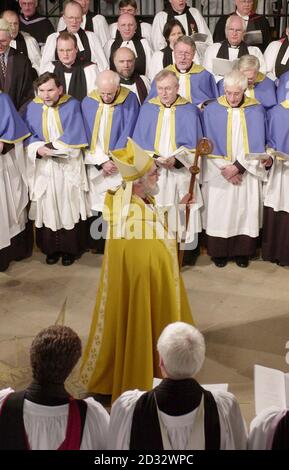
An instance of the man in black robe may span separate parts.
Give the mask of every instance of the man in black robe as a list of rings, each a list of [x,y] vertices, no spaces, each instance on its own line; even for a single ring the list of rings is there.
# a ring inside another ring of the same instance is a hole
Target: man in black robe
[[[242,0],[235,0],[236,8],[235,12],[230,13],[229,15],[225,15],[220,18],[216,25],[213,37],[214,42],[222,42],[225,38],[225,26],[227,18],[233,14],[237,14],[239,16],[244,20],[246,27],[246,32],[257,31],[261,31],[262,35],[262,43],[251,43],[248,45],[253,45],[259,47],[263,53],[267,46],[271,41],[271,32],[269,23],[265,16],[257,14],[253,9],[254,5],[254,0],[249,0],[245,2]]]
[[[38,0],[19,0],[19,4],[21,8],[20,19],[20,29],[23,31],[28,33],[36,39],[40,47],[44,45],[48,36],[54,32],[54,28],[52,24],[49,19],[42,15],[37,12],[37,8]]]

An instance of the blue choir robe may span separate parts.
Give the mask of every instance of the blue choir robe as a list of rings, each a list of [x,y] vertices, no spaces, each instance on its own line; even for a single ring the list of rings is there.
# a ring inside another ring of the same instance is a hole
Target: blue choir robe
[[[288,100],[289,96],[289,71],[284,73],[283,73],[276,82],[277,84],[277,101],[279,104],[286,100]]]
[[[26,168],[23,151],[23,140],[30,135],[27,127],[17,112],[11,99],[8,95],[0,91],[0,107],[1,111],[0,130],[0,140],[4,145],[3,151],[0,154],[0,217],[1,222],[0,239],[0,251],[10,245],[11,239],[24,230],[27,220],[26,207],[28,203],[28,191],[26,175]]]
[[[265,189],[265,198],[264,205],[267,207],[271,207],[275,212],[282,211],[289,213],[288,189],[289,185],[289,160],[283,159],[282,154],[275,157],[275,160],[269,174],[268,182]],[[289,156],[289,100],[286,100],[281,103],[270,110],[267,115],[268,129],[268,146],[269,148],[283,153]]]
[[[179,94],[193,104],[198,105],[208,100],[215,99],[218,95],[217,86],[213,75],[202,67],[201,65],[193,64],[191,68],[185,73],[180,73],[174,64],[166,67],[165,70],[169,70],[175,73],[179,80]],[[157,96],[157,92],[155,80],[154,80],[147,100],[153,97]]]
[[[246,96],[250,98],[256,99],[258,101],[263,105],[265,109],[269,109],[277,104],[276,89],[275,82],[270,79],[260,72],[259,72],[255,83],[253,88],[248,88],[245,92]],[[222,79],[217,84],[219,95],[220,96],[224,95],[224,80]]]
[[[111,104],[105,104],[96,90],[89,94],[82,102],[82,110],[89,146],[85,153],[85,160],[89,182],[90,208],[96,211],[102,211],[106,192],[120,185],[122,181],[121,175],[118,172],[112,175],[104,176],[101,165],[110,159],[109,152],[119,148],[125,148],[127,143],[127,138],[132,136],[139,111],[139,103],[135,94],[128,89],[121,86],[120,90],[115,99]]]
[[[80,220],[85,220],[90,213],[88,206],[88,186],[83,159],[82,151],[87,145],[87,138],[81,113],[80,102],[68,95],[63,95],[54,107],[47,107],[38,96],[29,104],[24,118],[32,135],[26,142],[27,155],[28,180],[31,200],[32,200],[29,216],[35,223],[37,228],[44,226],[54,231],[62,229],[71,230]],[[47,144],[52,144],[53,148],[65,155],[68,158],[57,157],[37,158],[37,149]]]
[[[194,152],[197,145],[198,141],[202,136],[202,132],[199,109],[180,96],[177,99],[169,109],[163,105],[158,97],[151,99],[142,105],[133,136],[133,140],[150,153],[166,159],[171,156],[179,147],[183,146]],[[161,168],[158,182],[159,192],[156,196],[156,203],[158,207],[171,208],[171,216],[173,221],[175,215],[174,211],[181,198],[189,191],[190,173],[185,167],[168,169]],[[195,202],[192,206],[191,211],[190,226],[187,232],[191,234],[190,241],[187,237],[187,242],[192,241],[193,234],[201,231],[201,223],[199,210],[202,205],[202,199],[200,191],[198,178],[195,184]],[[174,220],[179,220],[176,216]],[[173,226],[173,231],[177,228]]]
[[[264,153],[266,141],[265,116],[265,111],[262,105],[256,100],[246,97],[242,105],[237,108],[230,107],[223,95],[215,102],[208,104],[203,113],[203,134],[213,142],[213,154],[203,158],[203,181],[202,192],[204,200],[204,209],[202,215],[203,225],[208,236],[215,237],[228,238],[240,235],[246,235],[253,238],[258,236],[261,225],[262,203],[262,181],[266,179],[266,171],[259,160],[246,160],[245,155],[251,153]],[[240,185],[234,185],[226,180],[221,174],[221,168],[234,163],[242,166],[245,170],[242,181]]]

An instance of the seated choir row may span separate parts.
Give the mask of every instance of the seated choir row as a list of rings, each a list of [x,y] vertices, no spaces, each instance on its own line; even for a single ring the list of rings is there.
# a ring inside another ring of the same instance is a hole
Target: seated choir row
[[[237,400],[233,394],[215,387],[212,391],[201,386],[195,378],[203,365],[205,357],[205,343],[203,335],[193,326],[182,322],[175,322],[166,326],[158,339],[157,348],[161,373],[163,380],[156,387],[149,391],[131,390],[126,391],[113,402],[110,416],[104,407],[92,397],[78,400],[70,396],[65,387],[65,382],[81,355],[81,341],[77,333],[67,326],[54,325],[44,329],[34,338],[30,350],[30,359],[32,370],[32,382],[25,390],[15,393],[10,387],[0,391],[0,450],[142,450],[149,451],[172,450],[249,450],[288,449],[288,432],[287,427],[288,411],[274,407],[265,409],[252,420],[249,434]]]

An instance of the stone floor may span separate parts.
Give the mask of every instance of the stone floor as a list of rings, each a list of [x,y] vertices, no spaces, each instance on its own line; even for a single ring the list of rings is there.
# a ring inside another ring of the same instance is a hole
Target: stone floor
[[[240,269],[232,262],[222,269],[214,267],[207,255],[201,255],[195,267],[184,268],[183,275],[190,300],[196,325],[205,335],[207,346],[207,358],[203,369],[198,378],[201,383],[229,383],[229,389],[237,396],[247,423],[254,415],[253,365],[257,363],[288,372],[288,366],[285,361],[286,343],[289,338],[289,269],[258,260],[251,262],[248,269]],[[88,334],[102,259],[100,255],[87,253],[71,267],[64,267],[60,264],[49,266],[45,264],[44,256],[36,251],[29,260],[11,264],[10,268],[4,273],[0,273],[0,388],[12,385],[18,390],[30,381],[28,351],[33,336],[41,329],[56,322],[67,324],[77,331],[85,343]],[[76,371],[68,383],[72,392],[81,394]]]

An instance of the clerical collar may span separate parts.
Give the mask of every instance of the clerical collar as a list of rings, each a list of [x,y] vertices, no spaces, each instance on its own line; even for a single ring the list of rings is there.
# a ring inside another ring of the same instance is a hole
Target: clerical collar
[[[126,77],[120,76],[120,83],[126,85],[134,85],[137,77],[137,74],[134,72],[130,77]]]
[[[229,42],[229,47],[233,49],[239,49],[240,47],[240,45],[231,45]]]
[[[245,100],[245,94],[244,94],[242,99],[240,103],[238,104],[239,105],[234,107],[230,106],[232,109],[237,109],[239,108],[244,104]]]
[[[245,21],[249,21],[249,16],[247,15],[242,15],[237,11],[239,10],[236,10],[236,14],[240,17]]]
[[[188,73],[191,68],[192,68],[193,64],[193,62],[187,69],[181,70],[176,66],[176,63],[175,66],[176,68],[179,73],[182,74]]]
[[[172,107],[173,105],[174,107],[174,105],[178,99],[180,95],[177,95],[176,99],[173,101],[175,102],[173,102],[169,105],[168,106],[162,103],[162,104],[164,107],[164,108],[168,109]]]

